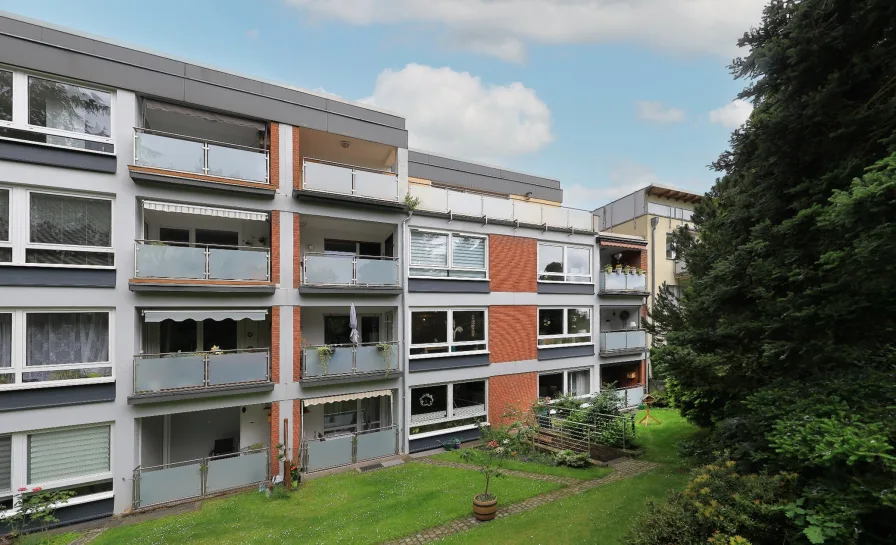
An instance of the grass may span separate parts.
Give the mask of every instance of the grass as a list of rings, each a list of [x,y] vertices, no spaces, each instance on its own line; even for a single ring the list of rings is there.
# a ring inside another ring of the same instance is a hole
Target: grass
[[[588,480],[601,478],[613,472],[611,468],[592,466],[584,468],[572,468],[561,466],[552,466],[535,462],[531,462],[515,460],[506,460],[503,464],[504,469],[569,478]],[[459,450],[445,452],[432,457],[436,459],[447,461],[463,463],[468,463],[462,457]]]
[[[637,427],[637,439],[644,453],[641,459],[666,464],[658,468],[632,478],[612,483],[545,505],[522,514],[494,521],[440,542],[447,544],[514,544],[547,543],[615,545],[623,543],[630,526],[637,523],[648,499],[660,499],[670,490],[683,487],[689,478],[683,463],[677,455],[676,442],[692,437],[700,431],[686,422],[675,410],[657,409],[650,412],[663,423]],[[644,411],[639,411],[637,421],[643,416]]]
[[[481,491],[484,479],[477,472],[411,463],[362,475],[351,472],[310,480],[287,500],[267,500],[257,491],[206,502],[199,511],[109,529],[93,541],[93,545],[133,545],[186,544],[212,545],[278,543],[376,543],[404,536],[470,514],[473,495]],[[560,488],[558,484],[515,477],[504,477],[491,485],[504,505]]]
[[[25,536],[19,541],[17,545],[67,545],[82,535],[78,532],[68,532],[56,534],[49,534],[41,532],[41,533],[30,534]]]

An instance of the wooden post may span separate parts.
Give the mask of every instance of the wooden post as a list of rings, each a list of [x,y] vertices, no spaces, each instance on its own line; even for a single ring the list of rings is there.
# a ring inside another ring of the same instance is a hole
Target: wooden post
[[[283,481],[287,491],[291,490],[291,463],[289,455],[288,457],[289,445],[289,431],[288,418],[283,418],[283,439],[282,443],[283,445],[284,459],[282,460],[283,466]]]

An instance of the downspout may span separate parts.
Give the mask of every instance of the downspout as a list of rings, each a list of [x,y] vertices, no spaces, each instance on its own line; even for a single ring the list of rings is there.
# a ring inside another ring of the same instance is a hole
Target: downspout
[[[400,339],[401,353],[403,357],[409,353],[405,339],[409,339],[408,325],[405,320],[407,315],[408,277],[405,271],[409,271],[410,255],[410,237],[408,223],[413,215],[413,210],[409,209],[406,217],[401,223],[401,271],[403,288],[399,312],[400,316],[396,316],[396,322],[401,321]],[[398,415],[394,413],[396,405],[393,400],[391,405],[393,412],[393,424],[397,423],[400,438],[398,444],[398,453],[409,452],[409,429],[410,413],[406,411],[408,402],[406,398],[408,393],[407,380],[409,372],[409,359],[405,357],[399,384],[398,398],[403,401],[397,405]],[[402,431],[402,425],[407,423],[408,427]]]
[[[659,217],[651,217],[651,224],[650,258],[651,294],[650,310],[652,311],[655,307],[656,291],[656,270],[655,247],[656,231],[659,221]],[[649,394],[649,380],[652,376],[652,362],[648,354],[646,369],[647,373],[646,381],[647,387],[645,391]]]

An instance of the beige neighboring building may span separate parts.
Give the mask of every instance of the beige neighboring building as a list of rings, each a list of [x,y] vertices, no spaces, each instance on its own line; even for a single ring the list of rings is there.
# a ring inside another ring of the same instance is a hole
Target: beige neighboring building
[[[667,186],[654,184],[618,199],[594,211],[599,230],[604,233],[611,233],[640,236],[648,241],[647,258],[647,279],[650,295],[648,308],[652,308],[657,293],[663,283],[668,284],[676,295],[680,294],[683,286],[688,281],[688,274],[683,263],[677,260],[671,244],[671,236],[674,230],[683,225],[693,228],[691,221],[694,205],[702,199],[702,195]]]

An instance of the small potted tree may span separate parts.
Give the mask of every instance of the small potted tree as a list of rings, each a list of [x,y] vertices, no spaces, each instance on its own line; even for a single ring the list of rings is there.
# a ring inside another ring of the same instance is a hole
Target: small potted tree
[[[465,462],[478,466],[479,470],[485,477],[485,487],[483,492],[475,495],[473,499],[473,509],[474,517],[480,521],[492,521],[496,516],[498,499],[496,495],[489,492],[490,479],[504,476],[501,469],[506,453],[505,448],[491,440],[484,450],[472,449],[465,449],[461,454]]]

